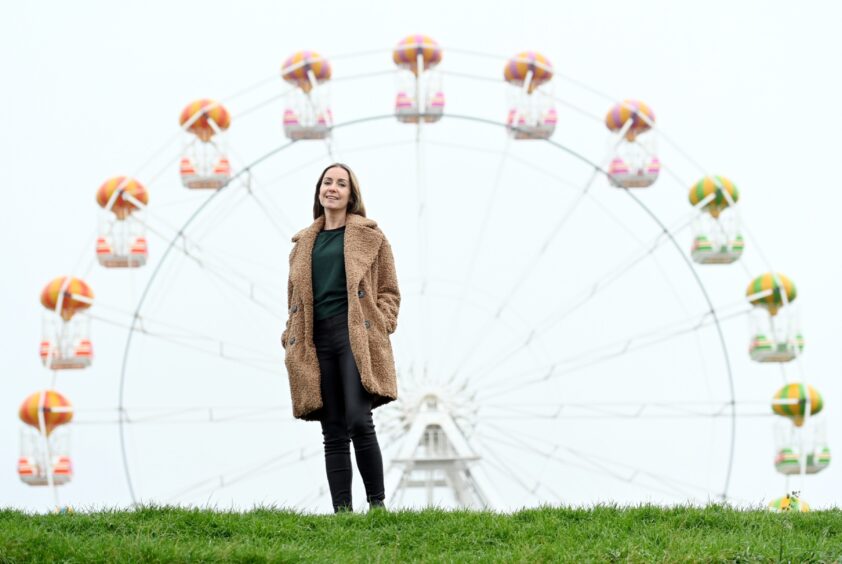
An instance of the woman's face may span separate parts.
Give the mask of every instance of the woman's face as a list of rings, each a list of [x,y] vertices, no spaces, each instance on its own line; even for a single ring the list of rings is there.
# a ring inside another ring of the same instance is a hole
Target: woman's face
[[[332,167],[325,172],[319,191],[319,201],[326,210],[343,210],[347,209],[351,191],[349,174],[346,170],[340,167]]]

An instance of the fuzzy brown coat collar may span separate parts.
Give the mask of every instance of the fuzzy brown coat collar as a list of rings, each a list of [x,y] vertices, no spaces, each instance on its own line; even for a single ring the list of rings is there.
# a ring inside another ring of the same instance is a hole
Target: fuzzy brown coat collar
[[[356,286],[371,267],[378,254],[384,236],[378,228],[375,221],[356,214],[349,213],[346,217],[344,244],[347,248],[354,249],[354,253],[345,253],[345,265],[347,285],[350,288]],[[308,227],[295,234],[292,238],[292,243],[298,243],[298,247],[303,256],[310,257],[316,238],[325,225],[326,216],[322,215]],[[305,303],[312,304],[313,300],[312,291],[312,279],[308,285],[306,280],[302,278],[302,298]]]

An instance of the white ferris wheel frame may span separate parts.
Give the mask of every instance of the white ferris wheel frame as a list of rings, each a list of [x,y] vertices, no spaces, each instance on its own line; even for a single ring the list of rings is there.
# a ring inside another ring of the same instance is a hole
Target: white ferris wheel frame
[[[183,222],[162,253],[141,293],[133,313],[121,364],[118,404],[118,426],[125,479],[133,505],[138,503],[129,463],[127,449],[126,425],[129,421],[126,415],[126,382],[134,334],[142,329],[142,310],[147,297],[155,282],[159,272],[190,226],[215,199],[222,192],[238,180],[247,179],[252,170],[272,157],[294,145],[299,141],[289,141],[270,150],[235,173],[223,187],[215,191]],[[728,380],[730,399],[727,404],[730,409],[730,444],[724,483],[718,497],[724,500],[728,499],[735,452],[737,416],[733,375],[730,357],[718,313],[703,282],[690,259],[675,238],[670,228],[639,198],[629,188],[618,188],[625,191],[628,196],[657,226],[663,235],[667,238],[691,273],[698,289],[707,305],[716,330]],[[542,139],[545,143],[568,154],[593,170],[592,180],[598,176],[611,177],[604,167],[565,145],[551,139]],[[443,112],[442,119],[471,122],[506,130],[506,123],[472,115]],[[393,113],[366,116],[332,125],[333,130],[369,123],[396,119]]]

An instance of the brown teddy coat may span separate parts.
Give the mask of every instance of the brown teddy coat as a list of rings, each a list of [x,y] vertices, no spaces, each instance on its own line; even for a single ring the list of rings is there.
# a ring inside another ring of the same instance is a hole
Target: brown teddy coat
[[[350,345],[360,374],[363,387],[372,395],[372,409],[397,398],[396,370],[389,335],[396,330],[400,298],[397,277],[390,245],[375,221],[350,212],[347,216],[344,237],[344,249],[348,302],[348,318]],[[314,315],[312,281],[312,251],[317,236],[324,226],[326,217],[320,216],[312,225],[293,236],[292,240],[295,244],[290,254],[290,271],[288,287],[289,318],[281,339],[285,352],[285,364],[288,372],[294,417],[311,421],[320,420],[323,403],[321,392],[321,374],[313,338]]]

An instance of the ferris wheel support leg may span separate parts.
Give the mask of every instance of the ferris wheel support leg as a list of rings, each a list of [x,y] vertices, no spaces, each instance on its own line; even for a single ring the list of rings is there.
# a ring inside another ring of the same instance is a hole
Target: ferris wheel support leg
[[[427,496],[427,507],[433,507],[434,501],[434,470],[427,470],[426,492]]]

